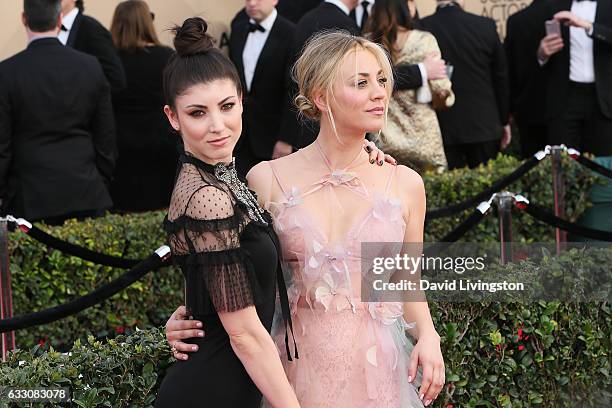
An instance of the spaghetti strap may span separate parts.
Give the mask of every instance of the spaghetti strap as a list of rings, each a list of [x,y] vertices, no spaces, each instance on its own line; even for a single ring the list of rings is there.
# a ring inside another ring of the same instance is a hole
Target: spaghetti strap
[[[397,165],[395,166],[393,166],[393,168],[387,182],[384,195],[387,196],[389,195],[390,188],[392,184],[395,174],[397,170]]]
[[[283,183],[282,183],[278,174],[276,170],[274,165],[273,165],[272,161],[268,161],[268,163],[275,178],[285,197],[285,198],[289,197],[286,190],[285,189]]]

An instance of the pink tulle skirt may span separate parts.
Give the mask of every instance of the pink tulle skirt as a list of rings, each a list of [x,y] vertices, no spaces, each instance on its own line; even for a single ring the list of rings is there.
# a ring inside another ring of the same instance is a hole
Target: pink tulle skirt
[[[424,406],[417,394],[420,376],[412,383],[407,381],[410,355],[413,345],[404,334],[405,325],[402,318],[391,319],[385,305],[381,308],[371,308],[365,303],[360,303],[354,312],[351,308],[340,310],[318,308],[314,309],[299,307],[294,309],[293,323],[299,352],[299,359],[289,362],[286,356],[284,344],[284,330],[274,330],[273,334],[281,355],[287,375],[295,391],[302,408],[410,408]]]

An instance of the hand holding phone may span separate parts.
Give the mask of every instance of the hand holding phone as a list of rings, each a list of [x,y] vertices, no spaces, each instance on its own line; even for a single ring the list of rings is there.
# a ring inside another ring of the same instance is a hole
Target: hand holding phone
[[[560,23],[556,20],[549,20],[545,22],[546,34],[547,34],[541,41],[538,50],[538,59],[541,64],[546,62],[551,56],[559,52],[564,46],[563,40],[561,34]]]
[[[545,23],[545,27],[547,36],[555,34],[561,36],[561,30],[559,21],[555,20],[547,20]]]

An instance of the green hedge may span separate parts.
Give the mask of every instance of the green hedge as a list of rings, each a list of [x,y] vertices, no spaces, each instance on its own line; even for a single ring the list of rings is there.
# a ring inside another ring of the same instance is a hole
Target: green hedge
[[[541,301],[529,303],[430,303],[434,324],[439,332],[446,366],[447,383],[434,407],[571,407],[604,406],[610,387],[612,321],[610,305],[606,303],[566,303]],[[84,346],[78,341],[68,357],[56,352],[41,353],[38,346],[31,350],[13,353],[6,364],[0,365],[0,384],[14,387],[59,386],[71,388],[73,395],[83,407],[111,406],[118,407],[150,405],[171,359],[162,329],[149,329],[102,343],[90,338]],[[517,275],[541,274],[545,276],[558,276],[558,271],[585,270],[584,275],[601,270],[602,265],[612,265],[612,249],[591,249],[586,252],[572,251],[557,257],[546,257],[507,265],[504,270]]]
[[[78,314],[50,324],[17,331],[16,340],[19,346],[31,347],[36,344],[51,345],[60,350],[65,350],[77,339],[86,340],[89,334],[100,338],[130,332],[137,326],[142,328],[161,325],[182,300],[183,277],[177,269],[170,267],[149,273],[139,281],[107,300]],[[44,246],[20,232],[13,232],[10,238],[14,314],[21,314],[61,304],[83,295],[121,275],[125,270],[96,265],[78,258],[68,256]],[[79,222],[71,221],[60,227],[43,228],[57,237],[103,253],[130,258],[145,258],[166,241],[161,226],[164,214],[154,213],[127,216],[109,215],[101,219]]]
[[[163,334],[159,329],[151,329],[144,331],[138,331],[129,336],[122,335],[104,342],[97,341],[91,336],[83,343],[76,341],[69,354],[63,354],[53,350],[40,354],[39,345],[30,350],[11,353],[8,361],[0,366],[0,384],[4,386],[26,388],[51,387],[65,387],[70,389],[72,403],[53,403],[7,404],[7,406],[57,406],[93,408],[98,407],[148,407],[152,406],[164,372],[171,361],[169,348],[164,339]]]
[[[182,300],[182,275],[174,268],[166,268],[150,274],[109,300],[76,315],[54,323],[17,332],[17,342],[21,347],[30,347],[37,343],[51,345],[60,350],[66,349],[78,338],[84,341],[91,334],[99,338],[132,331],[135,326],[143,328],[161,325]],[[123,270],[96,265],[45,247],[19,231],[10,235],[11,263],[15,314],[21,314],[57,305],[83,295],[122,274]],[[61,227],[43,227],[48,233],[99,252],[132,258],[144,258],[165,241],[161,225],[164,214],[159,212],[132,215],[109,215],[101,219],[67,223]],[[479,192],[496,180],[512,172],[521,162],[512,157],[500,155],[497,159],[476,169],[459,169],[440,175],[429,174],[424,177],[427,193],[428,209],[439,208],[459,202]],[[524,194],[535,203],[552,209],[552,200],[550,160],[547,159],[510,187],[511,191]],[[567,175],[567,215],[574,221],[587,206],[585,195],[595,179],[583,168],[567,157],[564,162]],[[554,228],[539,224],[524,213],[514,210],[514,236],[516,241],[533,242],[545,242],[554,240]],[[498,224],[495,214],[491,213],[463,239],[473,242],[489,242],[498,240]],[[464,214],[433,221],[426,226],[426,241],[435,241],[443,236],[462,221],[472,210],[467,210]]]
[[[514,157],[501,155],[476,169],[459,169],[440,174],[427,173],[423,176],[426,190],[428,209],[442,208],[455,203],[461,202],[479,193],[494,182],[513,172],[522,162]],[[562,164],[565,173],[566,197],[566,218],[574,223],[589,205],[587,198],[589,191],[596,179],[591,172],[568,157],[564,157]],[[554,209],[551,158],[546,158],[537,166],[507,188],[510,192],[522,194],[532,202],[546,208]],[[555,238],[554,229],[533,219],[526,213],[516,210],[513,214],[513,239],[517,242],[552,242]],[[470,209],[460,214],[431,221],[425,228],[425,242],[435,242],[449,232],[466,218],[475,209]],[[482,242],[499,241],[498,221],[495,212],[491,212],[477,227],[468,232],[462,240],[468,242]]]

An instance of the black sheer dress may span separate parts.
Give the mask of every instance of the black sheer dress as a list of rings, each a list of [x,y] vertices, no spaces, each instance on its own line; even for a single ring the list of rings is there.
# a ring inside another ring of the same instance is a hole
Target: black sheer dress
[[[208,407],[247,408],[260,406],[262,396],[231,347],[229,338],[218,316],[218,312],[232,312],[254,305],[263,325],[270,331],[274,314],[277,283],[286,330],[290,325],[289,307],[279,259],[280,251],[270,215],[257,207],[256,215],[244,198],[245,187],[218,179],[218,170],[234,172],[233,167],[223,165],[211,166],[191,156],[183,155],[164,228],[167,232],[174,262],[181,267],[185,280],[186,309],[194,318],[202,321],[206,337],[190,339],[185,342],[199,345],[199,351],[189,354],[189,360],[174,362],[165,376],[156,400],[155,407]]]

